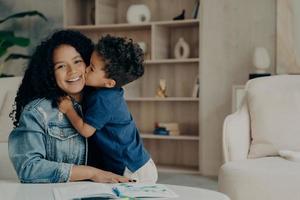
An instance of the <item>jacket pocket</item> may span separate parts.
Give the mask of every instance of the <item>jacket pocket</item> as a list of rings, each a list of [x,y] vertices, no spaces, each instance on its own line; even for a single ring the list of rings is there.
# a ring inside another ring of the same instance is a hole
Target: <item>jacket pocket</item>
[[[56,138],[60,140],[65,140],[78,136],[78,134],[74,128],[69,127],[65,127],[61,128],[63,127],[54,126],[50,126],[48,131],[49,135]]]
[[[48,135],[49,139],[47,141],[47,156],[49,160],[57,162],[74,163],[76,163],[76,161],[78,157],[81,150],[80,149],[81,146],[79,145],[80,139],[79,135],[74,128],[70,127],[49,126],[48,129]]]

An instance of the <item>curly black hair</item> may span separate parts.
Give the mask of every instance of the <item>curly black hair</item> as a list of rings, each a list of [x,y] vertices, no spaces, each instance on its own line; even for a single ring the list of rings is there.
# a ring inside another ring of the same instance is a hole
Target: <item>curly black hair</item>
[[[30,60],[25,72],[21,85],[20,85],[15,99],[14,108],[10,115],[12,119],[15,126],[18,126],[21,113],[26,105],[30,102],[38,98],[45,98],[51,100],[53,106],[57,105],[56,103],[59,97],[67,95],[57,85],[55,78],[54,72],[53,53],[56,48],[61,45],[64,44],[70,45],[76,49],[82,57],[85,63],[89,65],[91,55],[94,48],[92,41],[81,33],[77,31],[69,30],[60,30],[55,32],[49,37],[42,41],[36,48]]]
[[[115,80],[116,84],[115,87],[121,87],[141,77],[144,73],[144,68],[143,64],[144,60],[144,55],[142,50],[137,43],[133,43],[132,39],[127,40],[126,38],[110,36],[111,35],[107,35],[101,38],[100,38],[98,42],[95,46],[95,50],[98,54],[104,58],[105,64],[104,69],[106,73],[106,77]]]

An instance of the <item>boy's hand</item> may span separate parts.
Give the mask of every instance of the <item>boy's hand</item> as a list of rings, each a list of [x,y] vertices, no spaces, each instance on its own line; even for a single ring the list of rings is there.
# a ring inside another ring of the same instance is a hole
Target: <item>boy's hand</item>
[[[59,109],[62,113],[66,114],[69,110],[73,109],[73,105],[70,97],[68,96],[64,97],[62,97],[60,98],[58,103],[59,107]]]

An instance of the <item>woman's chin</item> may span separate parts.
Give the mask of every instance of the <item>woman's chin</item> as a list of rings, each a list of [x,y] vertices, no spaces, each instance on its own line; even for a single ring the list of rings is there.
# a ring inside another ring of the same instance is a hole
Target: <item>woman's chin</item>
[[[81,93],[84,87],[84,84],[76,84],[72,85],[72,83],[70,86],[70,83],[65,91],[67,94],[73,96],[71,95],[76,95]]]

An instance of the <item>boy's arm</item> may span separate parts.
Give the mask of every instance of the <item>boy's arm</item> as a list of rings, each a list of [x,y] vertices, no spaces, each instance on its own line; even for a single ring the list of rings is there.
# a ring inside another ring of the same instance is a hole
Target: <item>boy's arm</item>
[[[85,137],[89,137],[93,135],[95,133],[96,129],[83,121],[83,120],[78,114],[73,107],[73,105],[70,99],[65,98],[59,102],[59,110],[65,114],[66,114],[71,123],[74,127],[81,135]]]
[[[71,109],[67,109],[69,110],[64,114],[66,114],[68,118],[71,122],[74,127],[81,135],[85,137],[89,137],[93,135],[95,133],[96,129],[83,121],[82,119],[77,113],[73,107]]]

